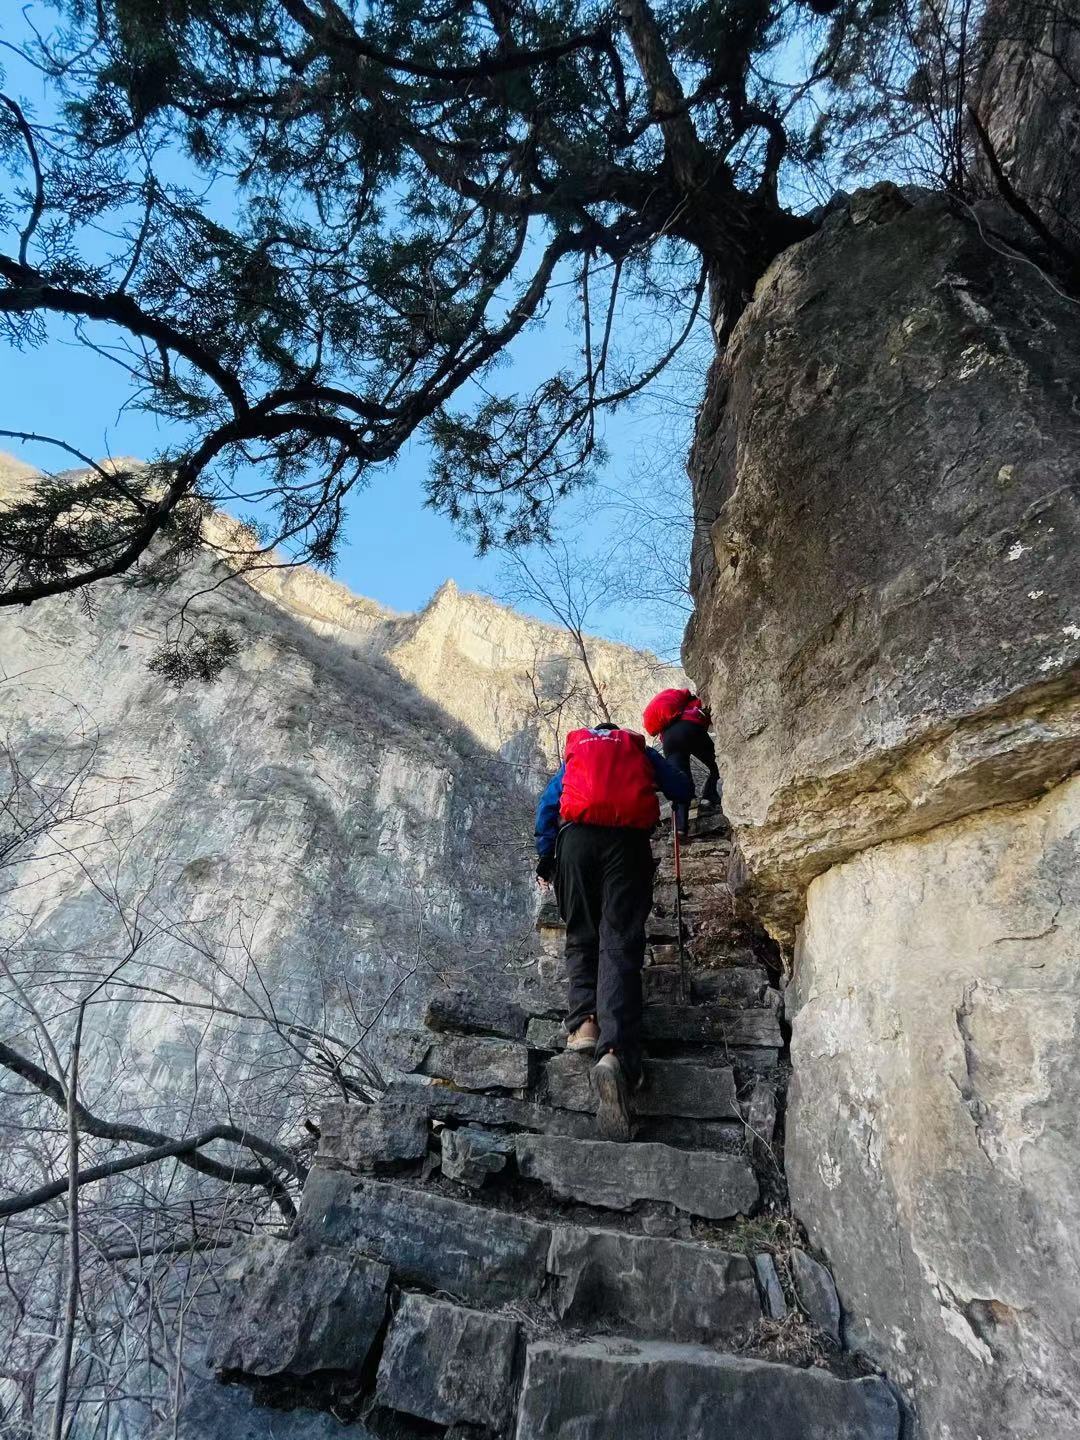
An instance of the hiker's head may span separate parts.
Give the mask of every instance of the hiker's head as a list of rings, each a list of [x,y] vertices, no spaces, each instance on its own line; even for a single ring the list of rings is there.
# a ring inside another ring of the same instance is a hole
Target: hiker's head
[[[602,722],[592,727],[595,732],[602,733],[610,732],[619,728],[617,725],[611,722]]]

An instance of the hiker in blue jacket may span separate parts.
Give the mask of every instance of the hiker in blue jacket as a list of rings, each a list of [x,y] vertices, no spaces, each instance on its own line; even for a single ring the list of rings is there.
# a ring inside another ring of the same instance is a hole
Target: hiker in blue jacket
[[[597,1053],[592,1079],[598,1102],[597,1118],[600,1134],[609,1139],[630,1139],[629,1094],[641,1081],[642,966],[644,962],[647,918],[652,905],[654,866],[649,836],[660,815],[658,790],[674,803],[690,799],[692,782],[635,733],[607,724],[574,731],[567,738],[564,764],[543,791],[536,817],[537,877],[543,883],[554,881],[560,913],[566,924],[565,962],[568,982],[567,1050]]]

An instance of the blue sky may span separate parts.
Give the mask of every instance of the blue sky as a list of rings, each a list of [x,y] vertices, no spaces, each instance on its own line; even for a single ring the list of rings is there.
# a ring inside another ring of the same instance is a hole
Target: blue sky
[[[449,576],[463,588],[498,592],[503,561],[497,553],[480,558],[447,520],[424,507],[425,449],[415,441],[391,465],[373,473],[369,487],[352,496],[336,576],[353,590],[400,611],[420,608]],[[148,458],[178,438],[152,416],[124,406],[129,397],[128,378],[117,366],[78,343],[68,323],[58,319],[49,324],[49,343],[20,353],[0,345],[0,427],[60,437],[88,455]],[[681,466],[685,440],[672,441],[671,412],[648,399],[601,422],[601,432],[611,455],[607,475],[617,485],[632,471],[656,464]],[[580,352],[581,336],[569,305],[570,289],[557,289],[545,327],[526,332],[515,347],[510,364],[498,371],[498,389],[526,389]],[[654,617],[633,606],[616,605],[593,616],[593,628],[622,640],[672,650],[672,631],[659,631]],[[587,498],[566,507],[565,522],[587,533],[587,547],[605,545],[619,521]],[[40,115],[50,108],[39,77],[8,51],[2,55],[7,85]],[[37,466],[55,469],[70,468],[71,458],[55,448],[0,439],[0,447]],[[47,3],[30,3],[0,23],[0,35],[14,43],[25,37],[27,14],[46,30],[53,12]],[[689,417],[704,371],[704,364],[679,376],[679,403]],[[649,321],[635,313],[630,318],[634,332]]]

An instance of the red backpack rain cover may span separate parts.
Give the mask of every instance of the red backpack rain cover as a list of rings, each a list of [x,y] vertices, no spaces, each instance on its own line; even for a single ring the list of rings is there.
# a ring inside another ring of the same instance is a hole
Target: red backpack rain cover
[[[651,700],[643,712],[643,722],[646,732],[651,736],[656,736],[680,717],[684,709],[693,698],[693,691],[673,688],[662,691]]]
[[[646,754],[644,737],[637,733],[623,730],[596,733],[588,729],[578,729],[567,736],[560,813],[562,821],[650,830],[659,820],[660,811],[653,769]]]

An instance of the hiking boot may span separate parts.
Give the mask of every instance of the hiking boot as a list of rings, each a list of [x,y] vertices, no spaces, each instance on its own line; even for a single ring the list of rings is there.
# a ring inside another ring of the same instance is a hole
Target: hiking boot
[[[623,1066],[617,1055],[609,1051],[603,1055],[592,1071],[593,1087],[598,1101],[597,1122],[600,1135],[605,1139],[619,1141],[629,1141],[631,1137],[629,1102],[629,1086]]]
[[[594,1052],[599,1039],[599,1028],[595,1018],[590,1016],[586,1018],[576,1030],[570,1032],[566,1047],[566,1051],[577,1052]]]

